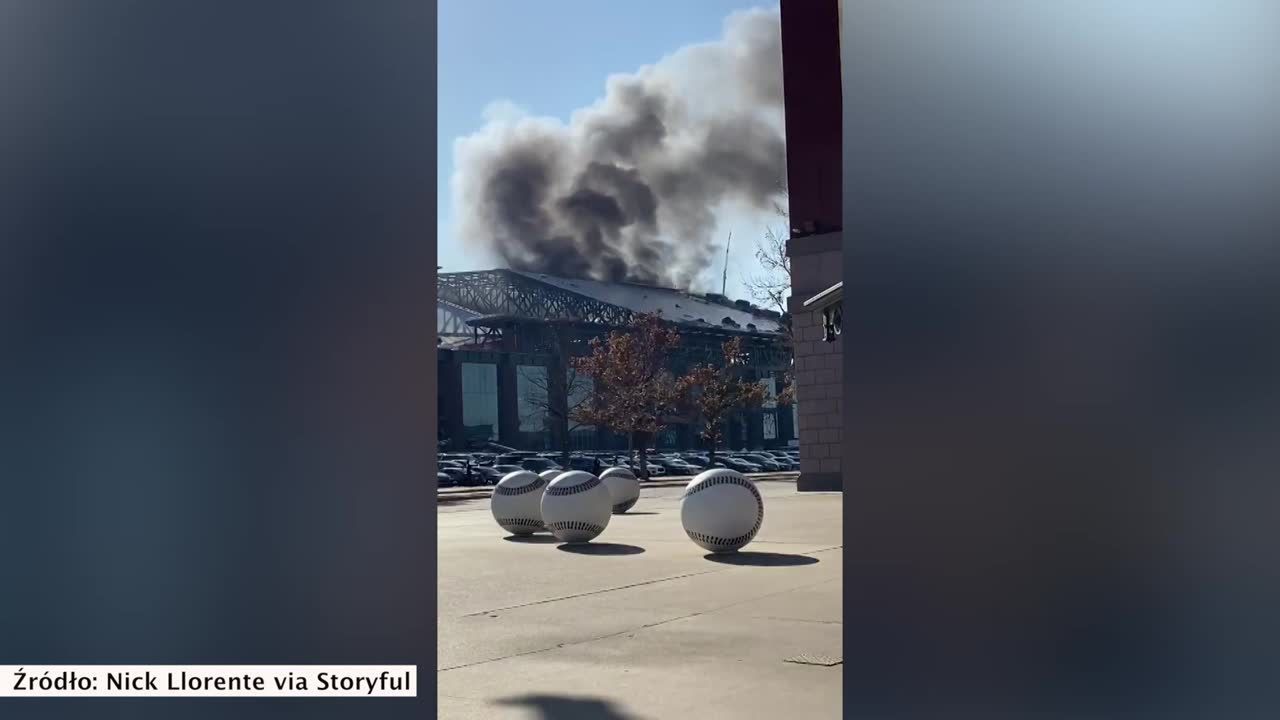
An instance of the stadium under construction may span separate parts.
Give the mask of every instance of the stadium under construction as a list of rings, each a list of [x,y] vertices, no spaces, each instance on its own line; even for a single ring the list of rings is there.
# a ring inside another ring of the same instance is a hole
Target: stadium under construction
[[[747,354],[746,376],[764,384],[771,399],[793,361],[782,339],[782,315],[717,295],[700,295],[678,290],[627,283],[572,279],[512,270],[491,270],[439,274],[437,315],[440,440],[450,449],[461,450],[493,443],[520,450],[613,450],[627,448],[627,439],[604,428],[577,425],[570,410],[591,394],[590,380],[574,373],[568,359],[589,353],[589,342],[627,324],[637,313],[657,313],[677,327],[682,337],[680,349],[670,357],[669,369],[678,376],[697,363],[723,363],[722,345],[729,337],[742,336]],[[726,423],[727,446],[734,449],[794,446],[795,409],[768,400],[763,407],[740,412]],[[676,418],[654,441],[656,448],[682,450],[703,447],[698,423]]]

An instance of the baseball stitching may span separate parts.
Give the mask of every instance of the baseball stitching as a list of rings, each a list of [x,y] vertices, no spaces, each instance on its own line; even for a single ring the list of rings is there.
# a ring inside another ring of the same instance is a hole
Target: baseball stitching
[[[494,493],[499,495],[508,496],[520,495],[535,491],[543,487],[547,483],[541,478],[538,479],[525,485],[517,487],[499,485],[495,488]]]
[[[545,495],[556,496],[564,496],[581,493],[601,485],[601,481],[598,478],[592,477],[591,478],[577,485],[567,487],[563,486],[555,486],[548,488]]]
[[[729,475],[712,477],[706,480],[691,489],[686,490],[683,497],[687,497],[691,495],[713,486],[725,484],[731,484],[741,486],[749,489],[756,498],[760,501],[760,495],[756,486],[751,481],[736,476]]]
[[[552,531],[559,530],[593,531],[598,534],[604,531],[604,527],[595,524],[577,521],[562,521],[547,524],[546,528]]]
[[[502,518],[497,520],[502,527],[510,527],[542,529],[543,523],[539,520],[527,518]]]
[[[735,538],[722,538],[692,531],[685,529],[688,536],[697,542],[720,546],[727,546],[744,545],[752,539],[761,527],[763,518],[763,503],[762,498],[754,484],[747,480],[734,476],[721,476],[710,478],[686,493],[684,498],[712,485],[732,484],[744,487],[751,491],[757,503],[757,517],[751,530],[744,534]]]

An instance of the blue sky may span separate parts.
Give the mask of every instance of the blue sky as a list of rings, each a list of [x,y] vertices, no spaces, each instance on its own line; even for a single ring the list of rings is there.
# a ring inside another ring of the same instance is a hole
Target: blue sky
[[[446,271],[485,268],[496,264],[455,237],[450,181],[453,171],[453,141],[482,127],[484,110],[495,102],[509,101],[534,115],[568,119],[573,111],[591,104],[603,96],[608,74],[634,71],[688,44],[719,39],[724,20],[731,12],[769,4],[735,0],[651,0],[644,2],[611,2],[603,0],[441,0],[438,17],[438,212],[439,258]],[[768,222],[780,231],[785,223],[781,218],[721,217],[720,235],[733,231],[732,257],[729,267],[729,295],[747,297],[740,284],[743,275],[752,272],[754,242]],[[718,285],[721,266],[707,269]]]

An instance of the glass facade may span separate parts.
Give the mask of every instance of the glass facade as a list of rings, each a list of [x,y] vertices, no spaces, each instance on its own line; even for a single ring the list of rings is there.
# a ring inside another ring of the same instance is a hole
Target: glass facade
[[[537,433],[549,430],[548,423],[549,418],[548,405],[548,377],[547,368],[543,366],[526,366],[522,365],[517,367],[517,397],[519,412],[519,432]]]
[[[445,405],[446,395],[442,395],[440,413],[442,432],[460,419],[462,427],[456,433],[459,440],[473,447],[478,443],[499,442],[521,450],[559,450],[558,433],[562,419],[555,413],[557,393],[567,393],[567,404],[570,410],[589,400],[594,390],[592,380],[567,369],[563,385],[549,373],[557,371],[545,365],[512,363],[505,376],[502,363],[485,361],[487,353],[468,353],[467,360],[455,365],[461,383],[446,393],[460,400],[461,408]],[[777,401],[778,378],[764,377],[756,380],[766,392],[763,407],[735,412],[726,420],[726,432],[720,447],[771,446],[793,440],[794,434],[796,407],[781,407]],[[626,447],[626,438],[587,423],[580,423],[571,416],[567,422],[569,450],[604,450]],[[688,425],[675,419],[652,441],[664,449],[703,448],[700,421]],[[540,357],[520,357],[525,362],[536,362]],[[790,424],[781,414],[785,412],[791,413]]]
[[[572,409],[585,402],[594,391],[593,378],[578,374],[572,369],[567,369],[566,374],[566,386],[568,393],[568,406],[572,414]],[[591,425],[577,423],[570,417],[569,426],[575,434],[590,434],[593,438],[596,428]]]
[[[497,366],[491,363],[461,363],[462,385],[463,423],[468,439],[496,440],[499,426],[499,412]]]

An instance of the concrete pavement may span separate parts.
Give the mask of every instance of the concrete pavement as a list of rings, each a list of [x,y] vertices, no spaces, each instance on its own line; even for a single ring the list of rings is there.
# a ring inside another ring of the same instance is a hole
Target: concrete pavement
[[[842,717],[842,667],[786,662],[803,654],[825,663],[842,660],[842,494],[796,493],[794,482],[764,482],[759,485],[766,502],[765,520],[757,539],[736,557],[713,559],[686,538],[679,524],[679,487],[645,487],[633,512],[612,518],[604,534],[584,549],[565,548],[543,533],[530,542],[511,539],[492,521],[487,498],[460,499],[439,506],[439,570],[438,706],[440,717],[453,719],[624,720],[784,718],[794,720]]]

